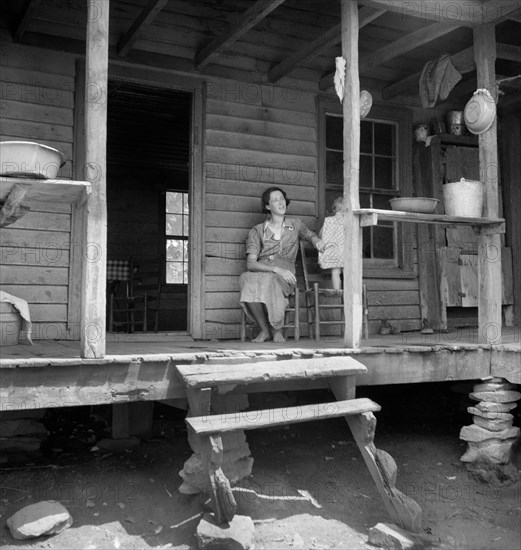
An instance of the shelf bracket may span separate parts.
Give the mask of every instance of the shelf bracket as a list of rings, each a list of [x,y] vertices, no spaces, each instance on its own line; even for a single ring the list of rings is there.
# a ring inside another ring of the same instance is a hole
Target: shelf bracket
[[[361,215],[360,216],[360,227],[364,227],[375,226],[378,224],[378,214],[376,213],[365,213]]]
[[[2,205],[0,211],[0,227],[5,227],[15,222],[26,214],[31,208],[22,205],[21,203],[27,191],[27,187],[19,184],[15,184],[9,193],[5,201]]]
[[[486,235],[503,234],[506,232],[505,221],[500,223],[487,225],[485,226],[473,226],[474,232],[479,235]]]

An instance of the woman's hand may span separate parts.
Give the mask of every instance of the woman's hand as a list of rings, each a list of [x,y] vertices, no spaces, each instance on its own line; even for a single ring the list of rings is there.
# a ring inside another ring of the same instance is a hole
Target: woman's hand
[[[320,239],[315,243],[315,247],[319,252],[323,252],[325,250],[326,246],[325,242],[321,239]]]
[[[288,283],[295,286],[297,281],[295,276],[291,271],[276,267],[275,269],[274,267],[274,272],[281,277]]]

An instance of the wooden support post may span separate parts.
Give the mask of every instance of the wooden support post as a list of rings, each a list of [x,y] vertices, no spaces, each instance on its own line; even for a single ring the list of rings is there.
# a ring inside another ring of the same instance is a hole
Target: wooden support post
[[[235,514],[237,506],[229,481],[222,471],[223,451],[222,437],[218,434],[214,434],[203,438],[202,453],[207,466],[211,485],[211,491],[212,507],[214,511],[216,522],[219,525],[230,522],[233,518]]]
[[[130,437],[130,403],[114,403],[112,406],[112,439],[125,439]]]
[[[502,291],[501,243],[499,234],[488,234],[480,232],[478,240],[478,279],[479,283],[478,300],[479,343],[497,344],[501,342],[502,317],[501,313]],[[479,136],[479,152],[480,178],[485,184],[485,201],[483,216],[497,219],[499,213],[498,176],[497,123],[495,119],[490,129]],[[497,94],[495,78],[496,45],[494,24],[485,24],[474,29],[474,51],[477,73],[477,82],[478,88],[487,88],[497,101]]]
[[[344,346],[351,348],[360,348],[362,321],[362,235],[358,217],[354,215],[354,210],[359,209],[359,160],[360,138],[360,116],[359,93],[360,89],[358,67],[358,39],[359,31],[357,2],[342,1],[341,9],[342,55],[346,62],[345,87],[343,101],[343,128],[344,162],[343,172],[344,184],[344,199],[345,245],[344,268],[344,307],[345,319]]]
[[[106,257],[107,235],[106,179],[107,94],[108,80],[109,12],[110,1],[106,0],[102,2],[90,0],[88,4],[87,29],[85,111],[85,148],[86,178],[92,185],[92,191],[86,205],[86,216],[83,234],[84,243],[82,273],[81,312],[81,356],[85,358],[97,358],[105,356],[106,334]]]

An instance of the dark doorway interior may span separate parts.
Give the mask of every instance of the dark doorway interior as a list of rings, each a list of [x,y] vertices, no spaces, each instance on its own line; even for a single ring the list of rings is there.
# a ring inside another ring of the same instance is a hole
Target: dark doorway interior
[[[135,266],[144,269],[157,268],[163,284],[159,317],[159,331],[187,331],[189,253],[190,143],[191,93],[111,81],[109,85],[108,108],[107,179],[108,230],[108,259],[132,259]],[[177,212],[177,197],[182,199],[181,212]]]

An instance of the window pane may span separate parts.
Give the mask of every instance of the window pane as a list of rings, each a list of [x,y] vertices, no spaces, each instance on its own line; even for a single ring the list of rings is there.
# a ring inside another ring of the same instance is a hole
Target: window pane
[[[394,258],[394,250],[393,227],[375,226],[373,228],[373,258],[390,259]]]
[[[187,241],[175,240],[167,240],[167,261],[183,261],[183,257],[184,243]]]
[[[394,126],[389,124],[376,123],[374,124],[375,142],[375,154],[388,155],[394,155]]]
[[[178,214],[166,214],[166,234],[169,235],[179,235],[179,236],[183,235],[183,216]]]
[[[393,182],[394,179],[393,174],[393,159],[377,157],[375,157],[375,188],[391,189],[394,187]]]
[[[167,262],[167,284],[184,284],[183,269],[183,262]]]
[[[363,258],[371,258],[371,228],[369,227],[364,227],[363,230]]]
[[[185,262],[183,266],[183,282],[184,284],[188,284],[188,266],[189,264]]]
[[[185,236],[189,236],[189,218],[186,214],[184,217],[183,215],[183,231],[182,235]]]
[[[343,185],[343,153],[339,152],[330,151],[326,151],[326,180],[328,184],[334,183],[338,184]]]
[[[391,209],[389,201],[390,198],[394,198],[389,195],[384,195],[374,194],[373,197],[373,208],[380,209]]]
[[[183,197],[184,193],[172,192],[166,192],[166,213],[183,213]]]
[[[360,150],[363,153],[372,153],[372,131],[373,123],[366,121],[361,122]]]
[[[370,198],[370,194],[368,193],[361,193],[359,194],[360,206],[362,208],[371,208]]]
[[[360,187],[373,188],[373,178],[372,157],[367,155],[360,155]]]
[[[183,204],[183,213],[186,215],[190,214],[189,213],[189,198],[187,193],[183,193],[184,197]]]
[[[332,149],[343,150],[343,117],[333,116],[326,115],[326,148]]]

